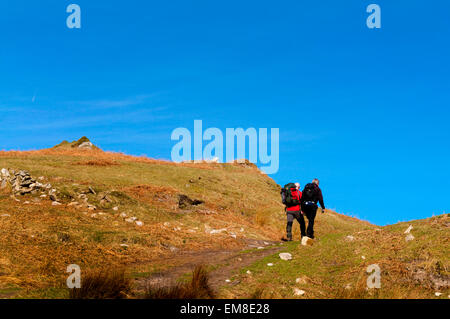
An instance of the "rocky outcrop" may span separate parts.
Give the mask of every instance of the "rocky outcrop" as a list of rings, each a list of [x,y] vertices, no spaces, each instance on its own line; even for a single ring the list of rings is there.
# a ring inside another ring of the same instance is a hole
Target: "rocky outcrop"
[[[185,195],[181,194],[178,197],[179,201],[178,206],[179,204],[179,208],[184,209],[188,208],[192,206],[196,206],[204,203],[204,201],[195,199],[192,199]]]
[[[70,149],[89,150],[99,150],[99,148],[92,143],[87,137],[83,136],[83,137],[76,141],[71,142],[65,141],[53,147],[55,149]]]
[[[54,196],[55,190],[52,190],[52,186],[48,183],[44,184],[40,182],[31,176],[30,173],[24,170],[18,170],[2,168],[0,171],[0,188],[3,189],[10,187],[13,195],[24,195],[28,194],[41,195],[48,192],[48,194],[50,197]]]
[[[78,147],[78,148],[83,149],[92,149],[94,145],[90,142],[85,142],[81,143]]]

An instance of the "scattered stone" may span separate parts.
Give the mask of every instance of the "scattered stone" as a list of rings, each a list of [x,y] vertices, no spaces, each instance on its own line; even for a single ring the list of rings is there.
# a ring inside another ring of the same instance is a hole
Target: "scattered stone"
[[[355,240],[354,236],[349,235],[349,236],[346,237],[346,240],[349,241],[354,241]]]
[[[303,277],[296,278],[296,283],[299,284],[307,284],[308,282],[308,278],[305,276],[301,276]]]
[[[268,263],[267,266],[272,267],[273,265],[273,263]]]
[[[125,213],[121,213],[119,216],[123,218],[126,218],[127,216],[127,214]]]
[[[237,238],[237,235],[235,233],[231,233],[230,236],[235,239]]]
[[[294,292],[294,295],[297,296],[301,296],[305,294],[305,291],[303,290],[301,290],[297,288],[293,288]]]
[[[240,229],[240,232],[244,232],[244,228],[242,226]]]
[[[0,172],[1,173],[1,177],[4,178],[8,178],[10,177],[10,173],[9,172],[6,168],[2,168]]]
[[[136,217],[131,217],[124,220],[129,223],[133,223],[138,219]]]
[[[406,242],[408,242],[414,240],[415,238],[412,234],[408,234],[405,238]]]
[[[413,228],[412,224],[411,226],[410,224],[409,227],[405,230],[404,234],[409,234],[410,232]]]
[[[366,258],[364,255],[360,257],[363,259],[364,261]]]
[[[11,215],[7,214],[4,214],[0,215],[0,217],[11,217]]]
[[[113,208],[114,211],[118,211],[120,209],[117,207],[118,206],[114,207]]]
[[[230,279],[226,279],[225,282],[230,283],[232,281]]]
[[[136,221],[136,223],[135,221],[136,225],[140,227],[144,225],[145,224],[141,221]]]
[[[253,273],[249,270],[247,270],[246,274],[251,275]]]
[[[79,203],[75,201],[73,202],[72,202],[66,205],[70,207],[71,206],[77,206]]]
[[[212,163],[219,163],[219,159],[218,157],[214,157],[211,159],[206,159],[201,161],[197,161],[197,163],[202,163],[202,162],[211,164]],[[195,163],[196,163],[195,159],[194,162]]]
[[[442,295],[442,293],[440,292],[436,292],[435,295],[436,296],[438,297]]]
[[[306,246],[312,246],[313,244],[313,239],[310,238],[306,236],[304,236],[303,238],[302,236],[301,245]]]
[[[210,234],[219,234],[223,232],[225,232],[228,230],[225,228],[221,228],[223,229],[214,229],[210,231]]]
[[[107,193],[105,194],[99,194],[98,197],[100,201],[101,206],[102,205],[105,205],[107,203],[112,203],[113,201],[109,198]]]
[[[178,250],[178,248],[173,246],[170,246],[169,249],[171,252],[177,252]]]
[[[345,287],[346,291],[347,290],[351,289],[351,285],[349,284],[348,283]]]
[[[256,248],[259,250],[264,249],[264,247],[260,246]]]
[[[287,261],[288,261],[292,259],[292,255],[289,253],[280,253],[279,255],[280,259]]]
[[[31,188],[23,188],[19,190],[20,194],[21,195],[25,195],[30,193],[34,190]]]
[[[126,244],[120,244],[121,247],[127,249],[129,246]]]
[[[56,201],[53,201],[52,204],[52,206],[57,206],[62,205],[62,204]]]

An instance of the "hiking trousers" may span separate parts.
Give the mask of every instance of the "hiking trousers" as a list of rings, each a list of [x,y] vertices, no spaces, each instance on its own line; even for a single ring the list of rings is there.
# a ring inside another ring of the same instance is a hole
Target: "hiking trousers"
[[[302,210],[305,216],[307,217],[308,221],[308,226],[306,232],[306,236],[313,239],[314,237],[314,222],[318,208],[317,204],[304,204],[303,202],[302,206]],[[302,214],[301,218],[303,219],[303,224],[305,223]]]
[[[303,216],[300,211],[292,211],[294,212],[287,211],[287,228],[286,226],[287,238],[292,241],[292,228],[294,219],[296,219],[300,225],[301,235],[302,237],[305,236],[305,222]]]

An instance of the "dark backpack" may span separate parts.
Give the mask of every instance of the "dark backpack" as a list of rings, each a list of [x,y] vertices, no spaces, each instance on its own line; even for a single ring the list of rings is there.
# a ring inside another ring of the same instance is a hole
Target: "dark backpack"
[[[311,202],[316,202],[317,192],[317,188],[316,184],[310,183],[306,185],[302,193],[302,202],[313,201]]]
[[[286,207],[290,207],[295,206],[300,204],[299,200],[293,198],[292,193],[294,191],[296,191],[296,187],[294,183],[287,183],[281,190],[281,194],[282,202]]]

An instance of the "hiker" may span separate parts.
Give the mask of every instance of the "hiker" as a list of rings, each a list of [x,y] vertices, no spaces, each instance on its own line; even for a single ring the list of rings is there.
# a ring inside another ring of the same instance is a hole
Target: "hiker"
[[[312,183],[307,184],[302,192],[301,205],[302,214],[300,223],[302,231],[302,237],[305,236],[305,232],[304,231],[305,227],[305,223],[303,215],[306,215],[308,222],[308,226],[306,231],[306,236],[314,240],[314,222],[316,214],[318,207],[317,202],[319,202],[322,209],[322,213],[326,212],[325,211],[325,207],[323,199],[322,191],[319,187],[319,179],[313,179]]]
[[[296,219],[301,226],[301,213],[300,202],[302,197],[302,193],[300,190],[300,183],[290,183],[285,185],[281,191],[282,199],[283,204],[285,204],[285,210],[287,217],[287,226],[286,228],[287,238],[282,238],[283,241],[292,241],[292,232],[293,220]]]

